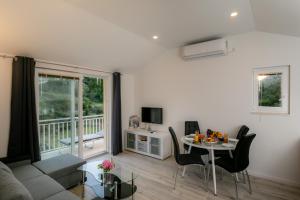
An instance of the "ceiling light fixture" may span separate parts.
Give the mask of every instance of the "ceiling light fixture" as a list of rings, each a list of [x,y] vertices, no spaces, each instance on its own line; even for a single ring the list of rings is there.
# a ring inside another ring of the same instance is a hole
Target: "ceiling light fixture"
[[[229,15],[232,17],[236,17],[238,14],[238,12],[233,12]]]
[[[155,40],[159,38],[157,35],[154,35],[152,38]]]

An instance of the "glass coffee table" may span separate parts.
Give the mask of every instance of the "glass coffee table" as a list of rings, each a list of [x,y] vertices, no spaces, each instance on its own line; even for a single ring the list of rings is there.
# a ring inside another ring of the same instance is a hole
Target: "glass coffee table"
[[[98,168],[98,165],[104,161],[100,160],[101,161],[95,161],[89,162],[85,164],[78,168],[78,170],[82,171],[83,175],[83,184],[88,186],[92,188],[95,193],[99,198],[107,200],[116,199],[133,199],[135,193],[137,188],[134,182],[137,176],[134,172],[124,168],[119,165],[115,163],[115,168],[109,172],[103,172],[103,170]],[[84,185],[83,188],[82,195],[84,195]]]

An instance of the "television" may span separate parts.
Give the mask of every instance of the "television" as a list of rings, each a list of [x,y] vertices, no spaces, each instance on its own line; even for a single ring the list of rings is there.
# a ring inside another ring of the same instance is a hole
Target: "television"
[[[162,108],[146,107],[142,107],[142,122],[146,123],[161,124],[163,123],[163,117]]]

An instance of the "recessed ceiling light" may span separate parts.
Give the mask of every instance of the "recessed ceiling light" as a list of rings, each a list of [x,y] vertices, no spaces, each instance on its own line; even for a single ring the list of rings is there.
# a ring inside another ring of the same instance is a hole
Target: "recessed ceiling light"
[[[238,14],[238,12],[233,12],[229,15],[232,17],[236,17]]]
[[[154,35],[152,38],[155,40],[159,38],[157,35]]]

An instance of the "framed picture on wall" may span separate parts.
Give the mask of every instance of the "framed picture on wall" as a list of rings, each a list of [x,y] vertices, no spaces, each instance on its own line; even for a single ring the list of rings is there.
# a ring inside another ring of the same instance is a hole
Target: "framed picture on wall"
[[[290,76],[290,65],[283,65],[285,66],[280,66],[257,68],[253,69],[253,113],[270,114],[289,114],[290,112],[289,98]]]

